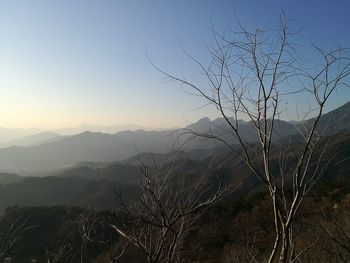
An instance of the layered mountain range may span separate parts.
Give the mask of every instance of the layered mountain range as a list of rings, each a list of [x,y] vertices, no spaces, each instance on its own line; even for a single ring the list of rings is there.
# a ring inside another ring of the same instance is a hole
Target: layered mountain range
[[[121,190],[125,200],[131,199],[137,189],[137,183],[141,173],[139,166],[141,161],[145,163],[161,163],[163,171],[167,171],[176,163],[175,177],[183,178],[189,185],[197,183],[199,179],[203,184],[214,185],[219,180],[228,185],[241,186],[233,194],[237,196],[250,196],[260,190],[261,185],[255,177],[250,175],[248,168],[239,162],[234,161],[234,156],[224,147],[217,147],[208,152],[208,149],[198,149],[186,152],[175,152],[163,154],[143,153],[119,162],[82,162],[71,168],[63,169],[45,177],[37,177],[19,176],[15,174],[0,173],[0,215],[8,206],[45,206],[64,205],[86,207],[92,207],[96,209],[112,209],[116,206],[114,190]],[[340,160],[347,160],[350,155],[350,131],[331,136],[330,144],[324,157],[327,161],[335,156]],[[324,176],[325,179],[329,178],[339,182],[344,181],[349,182],[350,162],[343,161],[342,165],[332,164]]]
[[[57,133],[40,133],[16,140],[13,145],[23,145],[0,148],[0,171],[25,175],[39,175],[70,167],[82,162],[106,162],[121,161],[137,154],[149,152],[164,154],[176,150],[188,152],[204,149],[208,152],[221,146],[216,141],[196,136],[192,133],[203,134],[211,134],[219,137],[231,144],[237,143],[225,120],[221,118],[216,119],[212,121],[206,117],[182,129],[178,129],[162,131],[128,130],[111,134],[107,133],[86,131],[72,136],[64,136]],[[333,134],[350,129],[350,102],[322,116],[317,128],[322,131],[327,127],[328,134]],[[298,126],[307,125],[311,120],[302,123],[288,122],[276,119],[273,136],[276,141],[282,141],[287,138],[298,134]],[[244,140],[253,143],[258,140],[256,131],[251,122],[241,121],[239,123],[239,128]]]

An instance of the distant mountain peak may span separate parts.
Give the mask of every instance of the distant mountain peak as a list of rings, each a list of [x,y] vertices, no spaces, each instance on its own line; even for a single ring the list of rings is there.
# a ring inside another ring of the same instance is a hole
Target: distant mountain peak
[[[186,129],[196,131],[208,131],[206,130],[210,129],[212,121],[207,117],[205,117],[200,119],[196,122],[187,126]]]

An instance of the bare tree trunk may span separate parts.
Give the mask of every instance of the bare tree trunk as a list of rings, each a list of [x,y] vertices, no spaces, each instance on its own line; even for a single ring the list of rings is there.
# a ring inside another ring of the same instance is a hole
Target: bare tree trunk
[[[122,216],[118,220],[118,224],[112,226],[118,234],[130,243],[137,247],[143,252],[148,263],[173,263],[180,262],[183,251],[184,242],[195,222],[203,212],[207,208],[219,199],[223,194],[225,190],[220,184],[209,197],[203,199],[203,195],[209,189],[207,185],[202,185],[201,177],[198,183],[189,187],[184,187],[182,175],[177,172],[175,167],[165,168],[158,166],[155,161],[152,166],[143,165],[141,161],[141,167],[142,176],[139,183],[139,191],[136,199],[129,204],[125,203],[120,192],[116,192],[116,198],[119,205],[120,212]]]
[[[243,162],[267,190],[271,196],[274,213],[272,220],[275,225],[275,240],[268,261],[270,263],[277,261],[281,263],[289,262],[300,253],[295,253],[293,230],[292,226],[296,218],[296,213],[306,194],[326,171],[330,162],[323,162],[323,156],[327,149],[328,142],[322,139],[326,128],[320,129],[319,123],[325,107],[330,97],[337,89],[349,87],[350,69],[350,58],[346,55],[348,50],[342,47],[327,51],[314,46],[320,56],[320,61],[313,59],[314,63],[308,68],[304,66],[305,61],[298,56],[297,51],[288,40],[293,35],[288,28],[285,14],[283,12],[277,32],[268,32],[259,28],[252,32],[248,31],[239,23],[239,30],[232,30],[232,38],[213,30],[214,47],[208,51],[211,60],[208,66],[204,65],[185,51],[186,56],[199,67],[208,81],[209,87],[189,81],[183,76],[179,77],[165,72],[151,62],[157,69],[169,78],[189,87],[205,100],[206,105],[213,105],[226,123],[227,127],[226,134],[232,135],[232,139],[222,136],[222,131],[216,133],[211,130],[199,131],[187,130],[183,133],[218,141],[226,145],[233,155]],[[296,93],[310,100],[314,108],[309,110],[301,120],[311,119],[304,125],[296,126],[302,141],[295,146],[284,142],[276,129],[278,119],[286,110],[285,106],[290,98],[294,100]],[[240,119],[248,119],[251,126],[255,129],[257,138],[256,144],[252,145],[242,132]],[[279,166],[279,171],[271,170],[271,162],[277,159]],[[279,157],[272,157],[271,151],[280,153]],[[300,88],[290,87],[291,82],[296,83]]]

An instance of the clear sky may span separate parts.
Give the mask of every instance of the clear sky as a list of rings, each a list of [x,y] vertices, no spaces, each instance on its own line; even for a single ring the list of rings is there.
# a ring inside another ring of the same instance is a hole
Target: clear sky
[[[193,69],[181,51],[181,45],[189,52],[198,58],[205,60],[207,56],[206,44],[212,42],[212,35],[208,27],[211,19],[216,29],[223,30],[234,22],[235,13],[242,23],[252,28],[259,27],[275,28],[282,9],[286,12],[294,28],[300,29],[298,39],[304,42],[312,41],[322,46],[327,46],[337,42],[350,47],[350,1],[346,0],[208,0],[80,0],[32,1],[0,0],[0,127],[32,127],[50,129],[78,125],[83,122],[105,125],[134,123],[145,126],[162,127],[183,126],[204,116],[215,117],[214,111],[210,108],[194,110],[204,102],[199,98],[187,94],[185,88],[176,84],[167,82],[161,74],[153,68],[147,59],[145,49],[155,63],[167,71],[175,73],[188,72],[190,77]],[[345,91],[335,97],[332,102],[333,107],[350,100],[350,91]]]

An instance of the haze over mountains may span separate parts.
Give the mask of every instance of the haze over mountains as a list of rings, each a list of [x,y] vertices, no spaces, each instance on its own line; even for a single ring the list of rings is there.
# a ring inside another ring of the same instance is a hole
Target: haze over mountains
[[[110,162],[123,160],[142,152],[166,153],[170,151],[180,149],[186,151],[198,149],[214,149],[219,145],[213,141],[193,136],[189,130],[199,133],[209,133],[219,136],[232,144],[236,142],[224,120],[219,118],[212,121],[206,117],[182,129],[178,129],[162,131],[129,130],[110,133],[95,132],[96,126],[82,125],[80,129],[91,128],[94,132],[87,131],[71,136],[64,136],[60,134],[51,132],[39,133],[15,140],[13,144],[18,146],[5,147],[0,149],[0,171],[24,175],[38,175],[73,166],[82,162]],[[324,115],[321,119],[318,129],[323,130],[327,125],[329,133],[333,134],[350,128],[350,102]],[[298,124],[276,120],[274,138],[281,140],[286,137],[296,135]],[[240,130],[245,140],[253,143],[257,141],[255,129],[250,122],[240,121]],[[106,129],[114,130],[110,127]]]
[[[34,128],[29,129],[15,128],[6,128],[0,127],[0,147],[19,146],[30,146],[36,144],[41,144],[46,142],[44,141],[59,136],[70,136],[78,134],[86,131],[108,133],[115,133],[120,131],[129,130],[137,130],[141,129],[146,130],[166,130],[150,127],[145,127],[138,125],[133,124],[127,125],[112,125],[106,126],[90,124],[86,123],[83,123],[78,126],[71,128],[64,128],[52,130],[45,130]]]
[[[191,134],[185,134],[176,141],[178,135],[189,129],[199,132],[208,132],[219,133],[230,138],[224,131],[228,128],[222,118],[211,121],[206,117],[197,122],[188,126],[183,130],[161,131],[124,131],[111,134],[95,132],[85,132],[71,136],[66,136],[50,142],[24,147],[13,146],[0,149],[0,183],[0,214],[9,206],[16,205],[20,206],[67,205],[86,207],[93,205],[97,209],[112,209],[115,205],[113,194],[113,189],[122,189],[127,198],[131,198],[135,190],[136,183],[140,175],[139,164],[140,160],[147,162],[153,159],[163,163],[165,168],[173,164],[175,157],[182,174],[188,180],[193,180],[199,175],[205,175],[203,181],[215,183],[218,177],[222,180],[227,180],[234,185],[242,184],[241,188],[234,195],[253,193],[259,191],[257,180],[249,175],[249,171],[238,162],[234,161],[233,157],[226,148],[210,141],[197,138],[191,139]],[[341,107],[324,115],[321,120],[319,130],[323,129],[326,124],[332,137],[328,150],[326,158],[330,158],[336,154],[340,160],[350,155],[350,102]],[[293,136],[296,132],[295,126],[289,122],[278,121],[275,135],[277,139]],[[343,162],[343,165],[334,167],[326,176],[348,176],[350,166]],[[241,126],[246,140],[253,142],[255,137],[254,128],[247,122],[241,121]],[[174,150],[174,144],[180,145],[186,142],[186,147],[181,147],[182,151],[169,151]],[[49,140],[56,137],[54,132],[41,135]],[[214,170],[208,169],[209,163],[213,164]],[[28,138],[40,138],[38,134]],[[39,178],[38,175],[47,175]]]
[[[141,154],[141,156],[134,156],[121,162],[101,163],[83,162],[74,167],[62,170],[49,177],[29,177],[0,173],[0,215],[7,206],[45,206],[64,205],[86,207],[92,207],[98,209],[113,209],[115,205],[113,189],[122,190],[124,197],[128,199],[135,193],[138,179],[141,173],[137,163],[141,159],[147,162],[152,158],[162,161],[165,170],[172,165],[173,160],[177,157],[179,174],[188,180],[196,181],[196,176],[204,176],[202,182],[216,183],[218,178],[228,183],[241,186],[233,195],[238,196],[247,196],[259,190],[257,179],[249,175],[248,168],[233,160],[230,152],[224,147],[215,148],[214,160],[207,149],[198,149],[193,151],[162,154]],[[340,160],[350,155],[350,130],[344,134],[333,136],[327,152],[326,160],[337,154]],[[341,165],[336,165],[325,174],[325,178],[336,176],[349,180],[350,164],[345,162]]]
[[[63,138],[66,137],[62,135],[54,132],[50,132],[46,131],[48,132],[42,132],[33,134],[17,139],[7,142],[1,144],[1,147],[20,146],[26,147],[30,146],[34,146],[38,145],[55,141]]]
[[[0,146],[6,145],[7,144],[12,141],[28,136],[41,132],[39,129],[22,129],[16,128],[12,129],[10,128],[6,128],[0,127]]]
[[[85,131],[96,132],[113,134],[114,133],[127,130],[133,130],[131,131],[143,129],[144,130],[162,130],[152,127],[146,127],[134,124],[124,125],[107,125],[109,126],[98,125],[86,123],[81,123],[80,125],[74,128],[69,128],[57,129],[53,131],[63,135],[69,135],[67,136],[75,135],[81,133]]]

